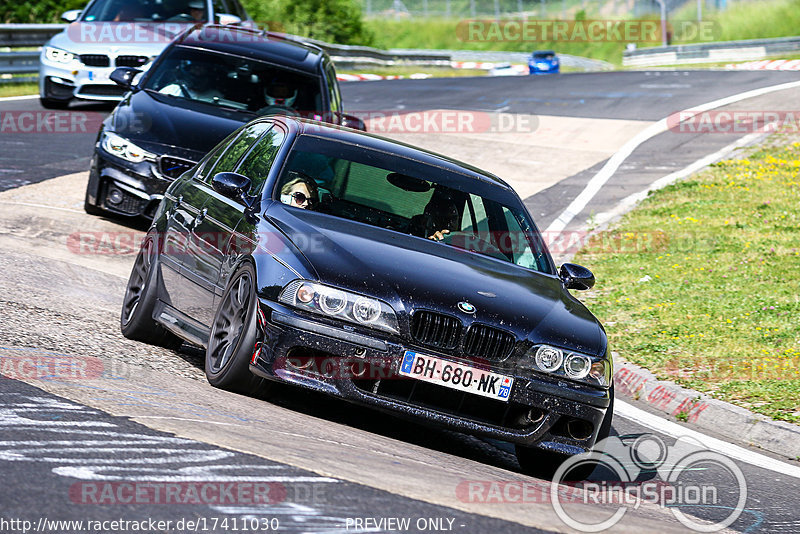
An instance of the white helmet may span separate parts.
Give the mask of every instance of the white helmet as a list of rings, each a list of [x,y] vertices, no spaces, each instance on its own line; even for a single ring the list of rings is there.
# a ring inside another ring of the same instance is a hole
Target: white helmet
[[[291,88],[286,83],[272,83],[265,89],[265,97],[267,105],[272,106],[279,105],[277,106],[293,107],[298,93],[297,88],[292,92]]]

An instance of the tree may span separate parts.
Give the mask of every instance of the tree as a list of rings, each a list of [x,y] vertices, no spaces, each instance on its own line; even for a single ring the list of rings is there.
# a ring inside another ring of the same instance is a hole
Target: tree
[[[280,9],[280,18],[287,32],[306,37],[323,41],[342,44],[372,45],[374,35],[364,26],[361,9],[353,0],[284,0],[283,4]]]
[[[60,17],[63,12],[72,9],[82,9],[86,4],[88,0],[36,0],[29,2],[0,2],[0,22],[5,23],[42,23],[61,22]]]

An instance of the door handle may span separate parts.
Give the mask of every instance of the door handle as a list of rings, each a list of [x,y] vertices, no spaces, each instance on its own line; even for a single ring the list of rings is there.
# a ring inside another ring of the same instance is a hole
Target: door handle
[[[203,208],[200,212],[195,219],[194,224],[194,228],[197,228],[202,222],[205,218],[207,213],[207,208]]]
[[[183,201],[183,197],[181,194],[175,201],[171,207],[169,211],[169,216],[172,217],[174,216],[180,207]]]

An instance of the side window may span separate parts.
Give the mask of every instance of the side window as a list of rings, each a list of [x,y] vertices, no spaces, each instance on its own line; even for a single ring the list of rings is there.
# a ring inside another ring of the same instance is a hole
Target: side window
[[[285,138],[285,133],[277,128],[271,128],[273,129],[266,133],[247,155],[244,159],[237,170],[238,173],[250,178],[252,185],[249,194],[254,195],[258,194],[267,178],[278,151]]]
[[[238,161],[255,143],[258,138],[273,125],[268,122],[260,122],[251,125],[242,130],[240,134],[234,142],[228,145],[226,150],[219,156],[214,165],[212,170],[203,177],[203,181],[209,183],[214,175],[220,172],[229,172],[234,170]]]
[[[489,234],[489,225],[483,199],[473,194],[469,194],[467,202],[467,209],[464,210],[461,227],[466,232],[470,232],[476,235],[482,235],[485,239]]]
[[[528,238],[528,233],[527,228],[523,228],[515,215],[508,208],[504,207],[502,209],[508,234],[501,244],[501,249],[505,252],[511,251],[513,258],[513,263],[520,266],[535,270],[543,270],[539,263],[540,255],[535,253]]]
[[[233,14],[228,8],[224,0],[214,0],[213,2],[214,14],[216,18],[221,13],[228,14]]]
[[[333,112],[337,112],[341,111],[341,98],[339,92],[338,84],[333,66],[329,63],[326,68],[326,76],[328,83],[328,88],[331,111]]]
[[[205,181],[204,177],[206,176],[208,172],[213,166],[224,148],[225,144],[220,144],[207,156],[201,162],[195,175],[196,180]]]
[[[247,20],[248,16],[246,12],[241,4],[238,0],[229,0],[229,5],[233,10],[233,14],[239,17],[243,21]]]

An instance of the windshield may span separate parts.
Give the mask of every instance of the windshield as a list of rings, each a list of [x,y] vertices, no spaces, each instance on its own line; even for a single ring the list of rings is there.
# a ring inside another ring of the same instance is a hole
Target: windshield
[[[497,201],[488,191],[500,189],[503,199],[507,201],[517,198],[502,189],[434,167],[420,163],[411,164],[404,158],[363,150],[346,149],[344,145],[318,140],[313,141],[313,149],[303,149],[310,144],[307,137],[302,137],[285,166],[277,186],[276,197],[284,204],[320,212],[437,242],[549,274],[551,269],[541,238],[521,204]]]
[[[150,22],[171,21],[200,22],[208,20],[206,6],[204,0],[102,0],[91,4],[83,17],[83,22]]]
[[[299,74],[252,59],[175,46],[153,68],[144,83],[144,89],[181,99],[196,101],[252,112],[258,114],[283,113],[292,115],[321,113],[322,103],[319,80],[315,77]]]

